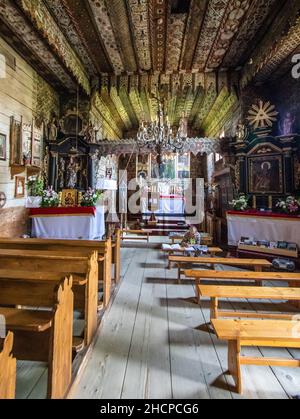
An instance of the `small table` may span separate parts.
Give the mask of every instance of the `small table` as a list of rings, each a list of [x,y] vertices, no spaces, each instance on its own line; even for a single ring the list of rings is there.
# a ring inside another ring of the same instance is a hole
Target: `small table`
[[[32,237],[44,239],[85,240],[101,240],[105,234],[105,220],[104,207],[72,207],[68,208],[61,207],[57,208],[46,208],[30,209],[30,217],[32,220]]]

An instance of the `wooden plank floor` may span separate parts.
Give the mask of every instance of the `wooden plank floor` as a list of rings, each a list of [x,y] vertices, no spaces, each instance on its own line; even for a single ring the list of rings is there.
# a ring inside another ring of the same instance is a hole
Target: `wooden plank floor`
[[[198,399],[219,398],[229,399],[242,397],[231,391],[233,382],[231,377],[225,374],[227,370],[227,344],[219,341],[202,326],[209,321],[209,303],[205,300],[200,307],[192,303],[190,297],[194,296],[193,283],[187,280],[181,285],[176,284],[176,270],[165,270],[166,260],[158,250],[141,247],[122,249],[122,283],[110,311],[106,313],[95,346],[80,377],[71,391],[70,398],[118,399],[151,398],[175,399],[186,398]],[[243,370],[244,384],[244,398],[254,398],[285,399],[293,397],[300,393],[300,369],[276,368],[244,366]],[[277,349],[245,348],[245,355],[300,357],[300,352]],[[249,308],[248,301],[225,303],[224,308],[236,309]],[[257,309],[265,302],[251,302],[252,308]],[[274,304],[273,309],[277,311],[279,306]]]

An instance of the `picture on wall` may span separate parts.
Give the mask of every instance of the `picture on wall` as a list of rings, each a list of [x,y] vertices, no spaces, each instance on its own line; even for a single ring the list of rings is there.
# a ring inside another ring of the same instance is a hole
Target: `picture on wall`
[[[0,133],[0,160],[5,161],[6,159],[6,157],[7,143],[6,144],[7,139],[6,135]]]
[[[22,119],[21,117],[21,121],[17,121],[14,117],[11,117],[10,141],[10,164],[13,165],[23,165],[24,161],[23,156],[22,132]]]
[[[41,160],[42,146],[41,139],[39,138],[34,138],[33,141],[33,166],[41,167]]]
[[[249,158],[249,181],[250,183],[249,192],[255,194],[279,194],[283,193],[283,171],[282,156],[264,156],[262,157],[253,157]]]
[[[25,197],[25,177],[16,176],[15,179],[15,198],[19,199]]]

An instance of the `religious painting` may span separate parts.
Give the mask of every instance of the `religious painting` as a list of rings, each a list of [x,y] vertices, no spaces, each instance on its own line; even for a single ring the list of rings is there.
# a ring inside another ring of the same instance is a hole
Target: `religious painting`
[[[42,147],[43,129],[43,125],[40,129],[35,126],[33,131],[32,146],[32,165],[37,167],[41,167],[42,153]]]
[[[6,159],[6,149],[7,145],[6,142],[7,138],[5,134],[1,134],[0,132],[0,160],[5,161]]]
[[[16,176],[15,179],[15,198],[19,199],[25,197],[25,177]]]
[[[10,164],[13,165],[23,165],[24,163],[22,145],[22,119],[21,117],[21,121],[17,121],[14,117],[11,117],[10,141]]]
[[[33,166],[41,167],[41,162],[42,144],[41,140],[39,137],[35,137],[33,140],[33,158],[32,162]]]
[[[73,207],[77,206],[78,197],[78,193],[76,189],[64,189],[62,192],[62,206],[65,207]]]
[[[249,158],[249,175],[250,185],[249,192],[256,194],[279,194],[283,193],[283,177],[282,156],[265,156],[263,157],[255,157]]]
[[[23,162],[26,166],[31,164],[32,154],[32,125],[30,124],[23,124],[22,129],[22,144]]]

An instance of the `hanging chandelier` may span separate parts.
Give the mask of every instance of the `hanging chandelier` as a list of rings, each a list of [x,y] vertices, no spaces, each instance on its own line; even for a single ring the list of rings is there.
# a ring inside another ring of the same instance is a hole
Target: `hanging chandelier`
[[[157,100],[159,105],[157,118],[155,122],[146,123],[143,121],[139,128],[137,135],[137,143],[140,148],[147,148],[152,151],[156,151],[159,155],[163,152],[178,152],[183,149],[185,141],[187,138],[187,118],[182,117],[178,131],[175,133],[172,128],[168,119],[165,115],[162,103],[158,98]]]

